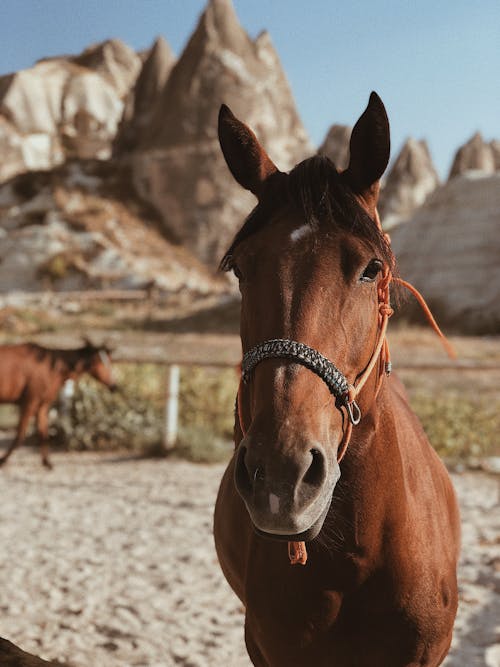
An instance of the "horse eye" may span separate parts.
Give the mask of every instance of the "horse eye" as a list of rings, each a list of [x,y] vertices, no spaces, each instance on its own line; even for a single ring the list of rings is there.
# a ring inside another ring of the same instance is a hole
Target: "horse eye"
[[[363,282],[373,282],[378,274],[382,268],[383,264],[380,260],[376,259],[372,259],[366,267],[361,276],[360,279]]]

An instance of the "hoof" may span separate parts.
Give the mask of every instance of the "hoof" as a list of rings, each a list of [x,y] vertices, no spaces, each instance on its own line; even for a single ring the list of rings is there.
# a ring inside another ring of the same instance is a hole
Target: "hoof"
[[[6,456],[0,458],[0,467],[7,463],[8,459],[9,458],[5,457]]]
[[[53,466],[49,459],[43,459],[42,462],[43,465],[46,469],[51,470],[53,469]]]

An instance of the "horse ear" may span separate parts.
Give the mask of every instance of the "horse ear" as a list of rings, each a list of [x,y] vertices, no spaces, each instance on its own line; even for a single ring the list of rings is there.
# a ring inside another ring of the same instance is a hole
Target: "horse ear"
[[[380,185],[379,181],[387,166],[390,154],[390,136],[389,123],[385,108],[380,98],[376,93],[372,92],[366,109],[358,120],[352,131],[350,142],[350,160],[348,168],[344,173],[347,180],[354,192],[362,197],[370,209],[376,207]]]
[[[88,348],[92,348],[95,347],[91,339],[87,334],[83,334],[82,336],[81,334],[81,338],[84,346]]]
[[[224,103],[220,108],[218,122],[219,139],[222,151],[227,164],[235,180],[246,189],[251,191],[259,198],[262,192],[263,186],[269,176],[277,172],[277,168],[260,144],[254,132],[246,125],[236,118],[228,107]]]

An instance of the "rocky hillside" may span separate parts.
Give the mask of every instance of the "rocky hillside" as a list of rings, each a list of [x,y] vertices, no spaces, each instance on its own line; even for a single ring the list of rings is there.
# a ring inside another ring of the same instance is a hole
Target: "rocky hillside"
[[[220,280],[183,248],[170,243],[160,231],[160,220],[153,208],[134,195],[129,168],[104,161],[82,161],[74,160],[52,170],[22,174],[0,187],[0,291],[49,289],[76,290],[105,287],[126,289],[156,286],[166,293],[190,292],[193,296],[221,290]]]
[[[464,175],[458,175],[437,189],[417,211],[408,223],[399,226],[391,232],[392,244],[397,255],[401,276],[411,282],[421,291],[441,323],[465,333],[499,333],[500,326],[500,174],[487,175],[471,172]]]
[[[166,295],[186,291],[195,294],[231,289],[213,278],[218,261],[255,200],[234,182],[222,157],[217,138],[217,114],[222,101],[254,129],[277,165],[284,171],[314,152],[294,105],[292,93],[269,35],[265,31],[254,39],[241,27],[230,0],[210,0],[178,60],[161,37],[142,55],[116,39],[89,47],[83,53],[42,60],[29,69],[0,77],[0,256],[0,291],[46,287],[63,290],[102,287],[132,288],[156,284]],[[492,290],[485,267],[494,272],[488,258],[497,247],[492,228],[495,175],[500,171],[500,141],[486,142],[478,133],[457,151],[447,184],[440,186],[426,143],[409,139],[393,162],[383,184],[380,206],[384,227],[396,226],[393,236],[404,274],[420,283],[425,295],[442,307],[450,323],[459,318],[486,331],[498,325],[493,305],[485,316],[469,316]],[[350,127],[333,125],[318,152],[328,155],[341,170],[348,163]],[[464,267],[474,261],[473,278],[463,270],[438,280],[451,248]],[[446,237],[465,217],[480,221],[481,231],[471,239],[461,226],[451,242]],[[429,256],[435,263],[435,274],[424,269]],[[427,228],[433,220],[439,229]]]
[[[182,245],[184,256],[192,255],[189,262],[196,266],[195,256],[214,269],[254,199],[235,184],[221,155],[217,137],[217,113],[223,101],[255,128],[278,164],[285,170],[312,151],[277,55],[266,32],[252,40],[239,23],[230,0],[210,0],[178,62],[163,38],[159,38],[143,58],[117,39],[91,47],[78,56],[63,56],[36,63],[32,68],[0,78],[0,148],[5,158],[0,166],[0,183],[25,172],[25,178],[7,184],[0,194],[4,204],[0,212],[3,239],[0,291],[17,288],[33,289],[41,277],[40,266],[63,268],[62,255],[73,258],[52,286],[63,289],[92,282],[100,285],[110,281],[124,286],[141,284],[154,269],[137,271],[138,264],[116,246],[120,259],[96,260],[103,253],[91,251],[92,261],[84,262],[83,240],[68,220],[65,204],[40,188],[42,170],[47,172],[48,182],[69,193],[73,208],[73,175],[78,172],[86,183],[94,182],[102,194],[114,172],[132,174],[127,186],[128,200],[149,202],[158,214],[157,233]],[[95,193],[88,191],[80,199],[78,216],[92,219]],[[24,262],[29,269],[22,276],[14,273]],[[128,236],[131,223],[121,227],[121,236]],[[24,193],[33,190],[39,193],[34,199]],[[97,167],[94,159],[105,161],[107,166]],[[139,222],[136,207],[130,216]],[[107,235],[104,229],[94,229],[95,233]],[[125,265],[133,272],[125,277]],[[183,280],[175,279],[170,289]]]

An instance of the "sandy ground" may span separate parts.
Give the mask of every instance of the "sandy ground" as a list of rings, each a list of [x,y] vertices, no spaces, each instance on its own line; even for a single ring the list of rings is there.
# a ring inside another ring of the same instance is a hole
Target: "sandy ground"
[[[223,467],[191,464],[173,460],[133,460],[108,454],[54,454],[54,471],[42,470],[36,452],[26,448],[16,453],[7,467],[0,472],[0,635],[43,657],[66,659],[76,667],[249,667],[243,640],[243,610],[221,575],[217,562],[211,534],[213,505]],[[452,650],[445,667],[500,667],[500,546],[499,477],[476,473],[453,475],[462,508],[463,546],[460,573],[460,607]]]

